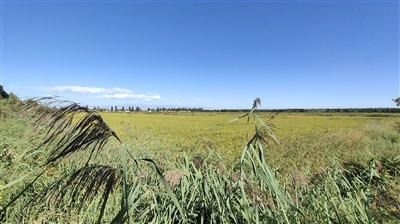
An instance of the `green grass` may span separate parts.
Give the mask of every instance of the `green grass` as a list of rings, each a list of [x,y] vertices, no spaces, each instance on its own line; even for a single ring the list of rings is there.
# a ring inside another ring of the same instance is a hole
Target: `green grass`
[[[243,114],[192,114],[182,115],[101,113],[101,117],[71,103],[63,102],[64,110],[50,111],[33,103],[28,105],[17,99],[0,99],[0,106],[0,157],[0,221],[6,223],[119,223],[123,221],[129,223],[347,223],[395,223],[400,217],[400,146],[400,121],[398,117],[369,117],[353,114],[342,116],[283,114],[277,116],[272,120],[276,127],[270,136],[270,122],[263,126],[272,114],[258,114],[255,106],[248,115],[229,123],[224,123]],[[48,103],[55,99],[47,99],[39,102]],[[279,144],[273,140],[276,134]],[[79,124],[77,117],[83,118]],[[68,118],[72,119],[68,126]]]

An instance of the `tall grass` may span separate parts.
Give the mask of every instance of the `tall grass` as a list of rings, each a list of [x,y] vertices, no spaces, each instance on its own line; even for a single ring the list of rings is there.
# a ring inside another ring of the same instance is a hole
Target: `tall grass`
[[[271,150],[281,147],[271,128],[270,120],[265,122],[256,112],[262,101],[256,97],[249,112],[228,122],[247,119],[247,141],[235,165],[226,165],[220,155],[212,152],[195,156],[165,148],[152,136],[145,134],[135,136],[133,142],[124,143],[99,115],[77,104],[52,98],[46,98],[34,101],[1,100],[0,115],[6,126],[2,126],[1,157],[0,201],[1,221],[7,223],[44,223],[48,222],[67,223],[259,223],[361,223],[390,222],[399,217],[399,176],[400,168],[399,157],[371,158],[367,165],[356,161],[342,161],[337,158],[327,158],[332,164],[319,173],[298,171],[288,176],[280,176],[279,170],[272,168],[268,161],[273,160]],[[373,129],[367,133],[373,140],[365,147],[377,146],[394,147],[400,139],[394,123],[393,128]],[[59,105],[58,109],[48,110],[54,105]],[[209,128],[218,128],[219,124]]]

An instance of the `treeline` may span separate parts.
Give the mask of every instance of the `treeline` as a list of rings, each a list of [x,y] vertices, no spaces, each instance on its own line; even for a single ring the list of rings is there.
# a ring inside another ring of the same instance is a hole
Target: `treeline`
[[[125,111],[134,112],[132,111],[139,112],[143,110],[140,107],[128,106],[126,109],[123,105],[119,110],[118,106],[111,106],[110,111]]]
[[[257,111],[262,112],[269,112],[290,113],[313,113],[311,112],[318,113],[398,113],[400,112],[400,108],[338,108],[316,109],[305,109],[293,108],[291,109],[260,109]],[[249,110],[241,109],[222,109],[220,110],[215,110],[213,111],[220,112],[246,112]]]
[[[290,109],[258,109],[259,112],[286,113],[400,113],[400,108],[336,108],[314,109],[310,109],[292,108]],[[178,108],[167,108],[163,107],[151,108],[143,109],[139,107],[126,107],[122,106],[122,107],[113,106],[109,109],[105,109],[97,107],[94,107],[93,110],[101,111],[122,112],[120,111],[127,112],[248,112],[248,109],[228,109],[212,110],[200,108],[186,108],[182,107]]]
[[[176,108],[167,108],[163,107],[163,108],[158,107],[155,109],[148,108],[148,111],[159,112],[200,112],[204,111],[203,108],[186,108],[182,107]]]
[[[98,105],[96,108],[96,106],[91,110],[95,111],[99,111],[102,112],[106,111],[117,112],[199,112],[206,111],[202,108],[183,108],[185,107],[179,108],[169,108],[163,107],[151,108],[143,109],[137,106],[136,107],[132,106],[124,107],[125,106],[120,107],[116,106],[111,106],[110,109],[100,108]]]

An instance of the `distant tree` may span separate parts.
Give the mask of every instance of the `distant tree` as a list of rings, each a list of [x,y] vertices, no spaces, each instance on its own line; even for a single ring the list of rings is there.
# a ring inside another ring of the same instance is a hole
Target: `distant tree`
[[[391,100],[395,102],[396,106],[400,106],[400,97],[398,97],[398,98]]]
[[[140,112],[141,111],[140,107],[137,106],[135,110],[136,112]]]
[[[123,105],[121,110],[124,111],[125,111],[124,107]]]
[[[114,109],[112,105],[111,107],[111,111],[112,113]]]
[[[118,109],[116,105],[115,107],[115,111],[118,111]]]

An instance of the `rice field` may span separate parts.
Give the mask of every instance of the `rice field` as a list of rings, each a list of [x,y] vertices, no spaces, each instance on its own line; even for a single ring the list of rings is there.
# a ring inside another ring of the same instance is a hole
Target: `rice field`
[[[341,159],[355,160],[362,163],[370,155],[360,156],[363,150],[369,154],[372,154],[363,148],[372,138],[364,134],[369,130],[380,127],[386,123],[400,122],[400,117],[372,117],[365,114],[285,114],[261,113],[260,117],[269,123],[281,145],[271,142],[268,154],[272,156],[270,160],[271,165],[286,169],[312,168],[315,172],[329,164],[329,158],[335,156]],[[254,133],[254,126],[251,121],[247,125],[247,118],[230,123],[225,123],[244,114],[242,113],[112,113],[100,113],[105,121],[121,138],[125,142],[134,141],[138,136],[147,135],[160,142],[163,147],[183,151],[192,155],[200,155],[204,156],[210,153],[215,153],[228,161],[236,161],[249,139]]]

